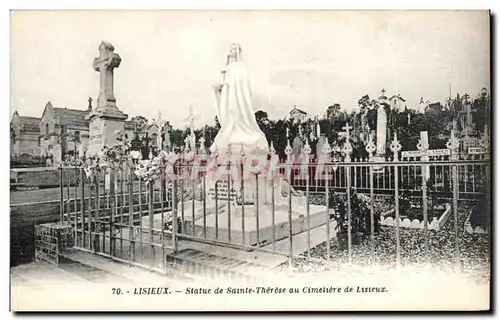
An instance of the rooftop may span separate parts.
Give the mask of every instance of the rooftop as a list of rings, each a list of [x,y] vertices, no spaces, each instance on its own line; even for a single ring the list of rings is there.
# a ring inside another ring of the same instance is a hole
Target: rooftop
[[[57,118],[60,125],[70,125],[82,127],[87,127],[88,125],[87,120],[86,122],[85,117],[89,111],[85,110],[79,110],[63,108],[53,108],[54,113],[56,118]]]
[[[31,132],[39,132],[40,130],[39,124],[40,124],[41,119],[36,117],[22,116],[20,116],[21,128],[22,131]]]
[[[297,108],[298,107],[294,107],[290,112],[291,115],[294,111],[296,111],[302,114],[307,115],[307,114],[306,112],[302,110]]]

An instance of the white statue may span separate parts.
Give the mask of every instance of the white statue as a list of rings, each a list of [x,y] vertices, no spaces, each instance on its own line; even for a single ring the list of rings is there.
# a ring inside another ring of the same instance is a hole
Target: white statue
[[[250,86],[246,68],[242,61],[241,47],[237,44],[231,44],[226,59],[226,64],[225,68],[221,73],[219,83],[213,86],[215,91],[217,116],[221,127],[210,149],[211,152],[225,150],[230,146],[239,150],[242,145],[245,150],[252,150],[256,148],[263,150],[268,150],[268,143],[264,134],[260,129],[256,121],[251,99]]]
[[[376,154],[380,156],[382,156],[386,154],[386,147],[387,125],[387,115],[385,109],[383,105],[379,105],[377,113],[376,142]]]

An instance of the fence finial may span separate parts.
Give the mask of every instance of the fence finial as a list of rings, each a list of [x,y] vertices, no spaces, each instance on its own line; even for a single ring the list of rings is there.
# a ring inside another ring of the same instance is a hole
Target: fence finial
[[[287,156],[287,161],[291,162],[291,155],[293,150],[292,149],[290,145],[290,141],[288,140],[287,139],[287,144],[285,148],[285,153]]]
[[[310,146],[309,144],[309,140],[306,136],[305,140],[305,144],[302,150],[302,153],[305,155],[309,155],[311,152],[312,151]]]
[[[390,145],[390,148],[394,155],[393,160],[394,161],[398,161],[399,159],[399,158],[398,154],[402,147],[400,143],[397,138],[397,134],[398,133],[394,132],[394,136],[393,140]]]
[[[202,154],[206,152],[205,145],[205,140],[203,136],[199,138],[200,149],[200,153],[202,153]]]
[[[274,147],[273,141],[271,141],[270,145],[269,152],[271,155],[275,155],[276,153],[276,151]]]
[[[351,160],[351,154],[353,149],[351,144],[349,140],[346,140],[346,141],[343,148],[343,152],[345,156],[345,160],[346,162],[350,162]]]
[[[245,156],[245,152],[243,143],[241,143],[240,146],[240,156],[243,158]]]
[[[446,147],[450,150],[452,154],[456,153],[458,148],[459,148],[459,142],[456,136],[455,135],[455,130],[451,130],[451,133],[450,138],[446,144]]]
[[[373,140],[373,136],[370,132],[368,141],[365,147],[365,150],[368,152],[369,156],[370,161],[373,157],[373,153],[375,152],[376,148],[376,146]]]

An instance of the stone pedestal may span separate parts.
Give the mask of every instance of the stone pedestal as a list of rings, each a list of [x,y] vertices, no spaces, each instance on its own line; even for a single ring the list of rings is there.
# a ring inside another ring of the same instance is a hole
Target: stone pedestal
[[[90,124],[89,125],[89,135],[88,146],[86,154],[88,156],[93,156],[97,154],[101,151],[104,146],[111,146],[117,143],[115,131],[124,132],[124,121],[127,116],[125,115],[121,118],[110,117],[105,113],[97,114],[99,113],[93,113],[89,115]]]
[[[194,195],[199,195],[198,199],[177,203],[178,218],[183,219],[182,233],[208,239],[221,241],[239,245],[263,246],[288,237],[291,223],[293,235],[324,224],[327,220],[326,206],[314,205],[309,204],[309,215],[307,210],[306,197],[299,192],[292,190],[291,205],[290,208],[288,195],[289,189],[288,183],[281,178],[270,180],[264,175],[260,175],[257,180],[249,178],[241,188],[241,182],[230,182],[232,188],[228,188],[228,182],[219,182],[215,194],[215,182],[207,183],[205,198],[203,203],[203,195],[195,191]],[[195,189],[199,190],[203,187],[198,185]],[[241,190],[244,191],[243,203]]]
[[[306,231],[326,223],[327,217],[325,206],[314,205],[310,205],[309,216],[307,216],[305,204],[301,205],[292,206],[291,221],[289,218],[288,206],[283,205],[275,206],[274,213],[274,225],[273,223],[272,204],[261,204],[259,208],[258,224],[257,219],[255,205],[244,205],[245,216],[242,215],[242,205],[238,205],[228,210],[227,203],[220,206],[218,215],[212,211],[207,213],[205,217],[196,216],[194,222],[191,215],[191,201],[186,203],[183,230],[181,233],[239,245],[264,246],[288,237],[290,224],[291,222],[293,235]],[[202,206],[201,202],[195,205],[197,209]]]

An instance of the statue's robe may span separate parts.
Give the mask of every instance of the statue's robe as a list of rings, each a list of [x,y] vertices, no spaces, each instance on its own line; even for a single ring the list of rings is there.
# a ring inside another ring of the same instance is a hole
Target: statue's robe
[[[242,147],[248,151],[258,148],[267,151],[268,147],[268,143],[264,133],[260,129],[255,118],[254,111],[251,99],[250,86],[246,69],[242,62],[236,61],[228,64],[221,80],[222,89],[216,96],[217,116],[220,123],[221,127],[210,149],[213,151],[216,149],[220,151],[225,150],[231,145],[231,149],[238,151]]]

